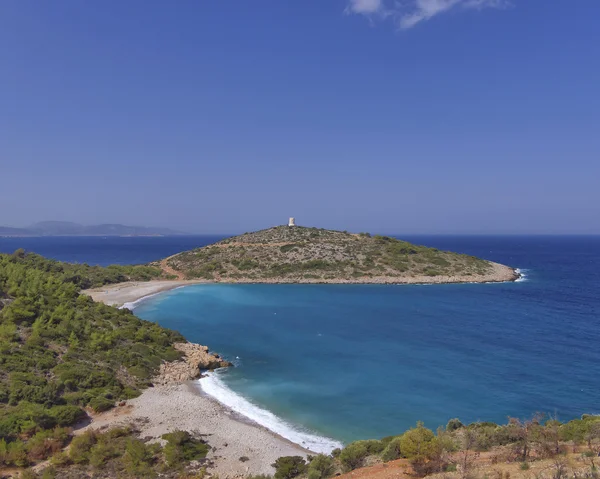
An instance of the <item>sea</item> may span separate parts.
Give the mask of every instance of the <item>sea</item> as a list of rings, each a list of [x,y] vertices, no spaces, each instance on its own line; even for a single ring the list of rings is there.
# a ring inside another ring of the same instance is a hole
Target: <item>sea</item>
[[[506,422],[509,417],[529,418],[538,412],[566,421],[588,413],[600,413],[600,236],[400,236],[411,242],[478,256],[518,268],[523,278],[515,283],[438,285],[196,285],[173,290],[137,303],[134,312],[139,317],[179,331],[191,341],[205,344],[235,363],[235,367],[208,375],[197,383],[198,388],[243,415],[314,451],[327,451],[356,439],[377,438],[400,433],[420,421],[433,430],[455,416],[465,423],[476,421]],[[0,252],[10,252],[19,247],[61,260],[103,265],[146,262],[214,242],[222,236],[179,237],[108,238],[0,238]]]

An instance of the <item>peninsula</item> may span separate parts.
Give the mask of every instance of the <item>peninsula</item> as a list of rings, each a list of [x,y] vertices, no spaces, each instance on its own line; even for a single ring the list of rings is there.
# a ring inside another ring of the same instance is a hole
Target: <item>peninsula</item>
[[[181,280],[199,280],[215,282],[256,283],[364,283],[401,284],[431,283],[496,282],[514,281],[520,276],[513,268],[474,257],[416,245],[387,236],[372,236],[367,233],[354,234],[349,232],[297,226],[291,220],[290,225],[279,226],[226,239],[211,245],[180,253],[149,265],[161,269],[164,277]]]

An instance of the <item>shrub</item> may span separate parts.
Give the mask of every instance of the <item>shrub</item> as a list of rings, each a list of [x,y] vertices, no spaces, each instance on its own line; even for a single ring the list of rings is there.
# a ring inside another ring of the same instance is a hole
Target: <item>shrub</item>
[[[12,464],[18,467],[25,467],[29,465],[29,462],[26,450],[25,445],[22,441],[18,440],[12,442],[8,444],[7,453],[7,463]]]
[[[55,468],[51,466],[49,466],[43,470],[41,475],[41,479],[54,479],[58,477]]]
[[[346,446],[341,452],[339,458],[342,464],[346,470],[350,471],[362,466],[365,458],[369,455],[367,447],[364,443],[364,441],[357,441]]]
[[[391,439],[386,446],[381,455],[382,461],[387,462],[398,459],[402,457],[401,446],[400,444],[402,435]]]
[[[520,464],[520,469],[524,471],[531,469],[529,463],[525,462],[524,462]]]
[[[417,427],[409,430],[402,435],[400,441],[400,448],[404,457],[405,457],[416,463],[422,462],[433,457],[437,451],[437,442],[434,434],[431,430],[424,427],[422,423],[417,423]]]
[[[50,462],[53,465],[60,467],[70,464],[71,460],[68,454],[62,451],[55,454],[51,457]]]
[[[365,440],[357,441],[355,442],[360,443],[366,447],[368,455],[373,455],[381,453],[385,447],[385,444],[381,441],[372,439],[370,440]]]
[[[273,465],[276,470],[274,477],[276,479],[292,479],[305,473],[307,469],[306,461],[301,456],[284,456],[277,459]]]
[[[446,431],[451,432],[452,432],[459,429],[464,427],[463,423],[457,418],[455,418],[449,420],[446,426]]]
[[[96,433],[90,429],[81,435],[74,438],[71,443],[69,450],[69,457],[72,462],[79,464],[87,463],[89,459],[89,453],[92,447],[97,441]]]
[[[114,401],[112,401],[103,397],[95,397],[89,402],[89,406],[96,412],[103,412],[112,409],[114,406]]]
[[[80,408],[76,406],[68,405],[62,405],[51,408],[50,413],[53,417],[55,421],[58,426],[66,426],[74,424],[83,419],[88,415]]]
[[[108,443],[104,441],[95,445],[91,448],[89,456],[89,460],[90,464],[98,468],[103,468],[106,463],[110,460],[117,457],[121,456],[122,452],[117,449],[114,444]]]
[[[69,433],[67,429],[57,428],[55,430],[49,431],[43,431],[39,432],[28,441],[26,446],[28,453],[28,458],[33,461],[42,460],[47,458],[61,450],[64,445],[66,445],[69,439]]]
[[[164,435],[161,437],[169,442],[164,448],[164,452],[167,463],[171,465],[179,464],[185,461],[199,460],[205,458],[209,450],[209,446],[205,442],[193,438],[188,432],[178,430]]]
[[[319,454],[312,458],[308,467],[308,475],[309,479],[324,479],[328,478],[333,475],[334,471],[334,466],[333,459],[329,456],[323,454]]]
[[[127,473],[133,476],[146,477],[155,477],[156,473],[152,470],[151,466],[153,461],[152,452],[143,442],[137,439],[128,439],[125,448],[125,452],[122,458],[123,464]]]

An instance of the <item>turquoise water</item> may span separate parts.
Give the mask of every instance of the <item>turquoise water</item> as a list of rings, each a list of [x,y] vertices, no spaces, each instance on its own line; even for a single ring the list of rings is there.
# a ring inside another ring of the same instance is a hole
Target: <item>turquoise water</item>
[[[345,442],[360,438],[380,437],[401,432],[421,419],[432,429],[457,416],[463,421],[488,420],[502,422],[509,416],[527,417],[540,410],[566,420],[587,413],[600,412],[600,348],[600,238],[559,238],[555,237],[509,238],[426,238],[420,242],[477,255],[523,268],[528,276],[522,283],[494,284],[389,286],[379,285],[199,285],[175,290],[140,303],[135,314],[181,332],[190,340],[206,344],[235,362],[237,367],[209,379],[203,387],[240,410],[255,408],[249,415],[269,411],[286,422],[292,438],[299,429]],[[268,415],[261,418],[267,426],[277,419]]]

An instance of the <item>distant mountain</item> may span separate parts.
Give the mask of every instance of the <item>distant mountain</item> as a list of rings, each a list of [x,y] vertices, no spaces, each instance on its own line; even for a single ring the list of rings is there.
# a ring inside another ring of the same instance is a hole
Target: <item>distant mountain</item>
[[[130,226],[118,224],[107,224],[87,226],[71,222],[55,221],[43,221],[25,228],[0,227],[0,236],[158,236],[181,235],[185,233],[169,229],[170,228]]]

